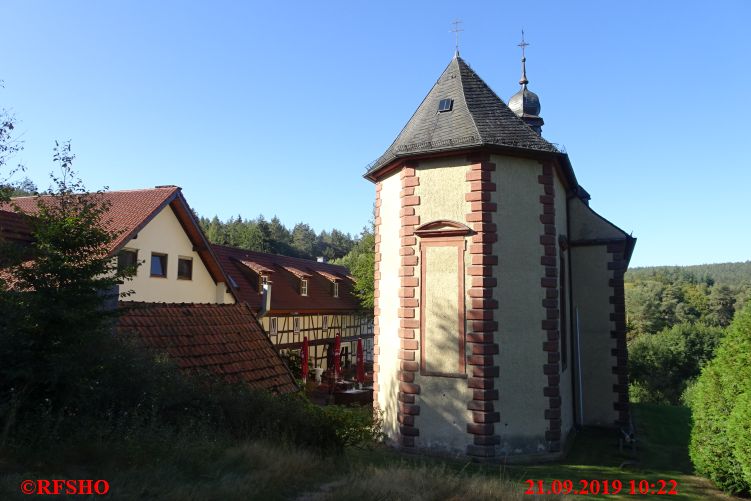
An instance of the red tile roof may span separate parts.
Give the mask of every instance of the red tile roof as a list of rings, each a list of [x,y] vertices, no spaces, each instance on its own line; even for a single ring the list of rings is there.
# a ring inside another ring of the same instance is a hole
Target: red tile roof
[[[354,283],[346,267],[286,256],[256,252],[219,245],[212,245],[214,252],[227,275],[233,279],[237,287],[233,286],[234,292],[240,301],[245,301],[256,311],[260,310],[262,297],[258,289],[258,276],[252,267],[244,265],[242,261],[249,261],[273,271],[269,279],[272,283],[271,294],[271,313],[312,312],[342,312],[359,310],[359,302],[353,294]],[[308,280],[308,296],[300,296],[300,276],[305,276]],[[339,298],[333,296],[333,285],[329,276],[339,277]]]
[[[117,191],[112,191],[101,193],[101,199],[111,205],[104,217],[107,229],[121,234],[111,243],[111,251],[116,251],[123,245],[164,207],[177,197],[181,189],[173,186],[160,188]],[[12,200],[20,209],[29,214],[34,214],[38,212],[38,199],[47,204],[54,198],[49,196],[29,196],[27,197],[17,197]],[[95,193],[88,196],[97,196]]]
[[[0,210],[0,240],[24,243],[30,243],[32,240],[31,229],[28,223],[26,216],[13,212]]]
[[[104,217],[106,228],[120,234],[110,245],[110,253],[114,255],[118,251],[140,231],[164,208],[169,205],[185,231],[215,282],[226,282],[223,272],[216,259],[191,210],[183,196],[179,187],[173,186],[155,188],[105,192],[98,194],[93,193],[86,196],[100,196],[102,201],[107,202],[110,206]],[[48,203],[55,199],[50,196],[13,197],[12,202],[26,213],[32,215],[38,212],[38,201]],[[8,203],[0,207],[0,214],[9,208]]]
[[[332,282],[342,281],[342,277],[338,275],[330,273],[326,271],[322,270],[317,270],[318,275],[319,274],[328,280]]]
[[[288,393],[298,389],[292,377],[247,304],[226,305],[214,304],[180,304],[120,302],[122,315],[117,319],[117,334],[136,336],[146,347],[167,353],[183,370],[205,369],[232,383],[243,382],[253,388],[271,391],[277,393]]]
[[[311,274],[294,266],[286,265],[282,265],[283,268],[294,275],[299,278],[307,278],[311,276]]]
[[[259,263],[252,261],[248,259],[244,259],[242,260],[238,260],[241,264],[250,268],[254,271],[259,274],[269,274],[273,273],[273,270],[264,266]]]

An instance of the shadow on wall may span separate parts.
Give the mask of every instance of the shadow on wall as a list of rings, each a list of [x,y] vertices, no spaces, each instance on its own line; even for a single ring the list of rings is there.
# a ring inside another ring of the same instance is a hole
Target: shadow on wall
[[[415,382],[420,385],[420,393],[416,402],[420,407],[420,415],[414,420],[419,433],[416,443],[420,447],[458,454],[465,454],[467,445],[472,444],[472,436],[467,433],[467,423],[470,422],[471,414],[467,407],[473,393],[468,387],[467,345],[459,325],[459,313],[464,314],[464,304],[460,304],[458,311],[457,302],[435,298],[427,304],[422,340],[419,329],[416,333],[419,342],[424,342],[415,357],[422,370],[415,375]],[[423,355],[425,363],[423,368]]]

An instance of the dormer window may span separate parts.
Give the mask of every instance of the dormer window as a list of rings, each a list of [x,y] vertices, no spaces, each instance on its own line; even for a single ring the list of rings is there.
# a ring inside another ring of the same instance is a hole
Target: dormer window
[[[268,276],[264,275],[259,275],[258,289],[258,293],[261,294],[263,293],[264,287],[268,282]]]
[[[447,98],[446,99],[442,99],[439,103],[438,110],[439,113],[451,111],[453,107],[453,99]]]
[[[333,282],[333,297],[338,298],[339,296],[339,283],[337,282]]]
[[[301,296],[308,296],[308,279],[304,278],[300,280],[300,292]]]

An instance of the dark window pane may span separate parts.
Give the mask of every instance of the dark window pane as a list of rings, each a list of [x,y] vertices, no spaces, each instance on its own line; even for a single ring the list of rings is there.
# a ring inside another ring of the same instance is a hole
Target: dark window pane
[[[118,271],[122,271],[126,269],[133,268],[137,265],[137,251],[133,250],[123,250],[118,253],[118,264],[117,262]]]
[[[448,98],[440,101],[438,109],[439,112],[444,112],[452,110],[453,100]]]
[[[162,254],[152,254],[151,259],[151,276],[162,277],[166,277],[167,273],[166,269],[167,267],[167,256]]]
[[[184,279],[188,280],[192,279],[192,259],[188,259],[180,258],[178,261],[178,279]]]

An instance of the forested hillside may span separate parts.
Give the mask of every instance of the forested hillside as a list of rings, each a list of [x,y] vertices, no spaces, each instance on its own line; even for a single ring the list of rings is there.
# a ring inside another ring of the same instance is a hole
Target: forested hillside
[[[751,261],[744,262],[724,263],[695,265],[678,267],[676,266],[645,267],[633,268],[628,271],[626,275],[626,281],[634,281],[644,280],[654,276],[664,275],[676,272],[683,272],[694,276],[697,280],[705,282],[709,281],[733,287],[738,286],[751,284]]]
[[[329,260],[341,258],[348,254],[359,239],[354,238],[349,234],[333,228],[330,232],[324,230],[317,234],[310,226],[304,223],[298,223],[290,231],[275,215],[269,222],[261,215],[254,219],[244,219],[239,215],[223,222],[215,216],[211,219],[200,217],[199,222],[207,237],[211,243],[231,246],[256,251],[312,259],[323,257]]]
[[[629,360],[632,400],[678,404],[685,390],[699,374],[703,366],[714,357],[715,351],[725,334],[725,329],[745,306],[751,302],[751,262],[675,267],[636,268],[626,273],[625,286],[629,350]]]

